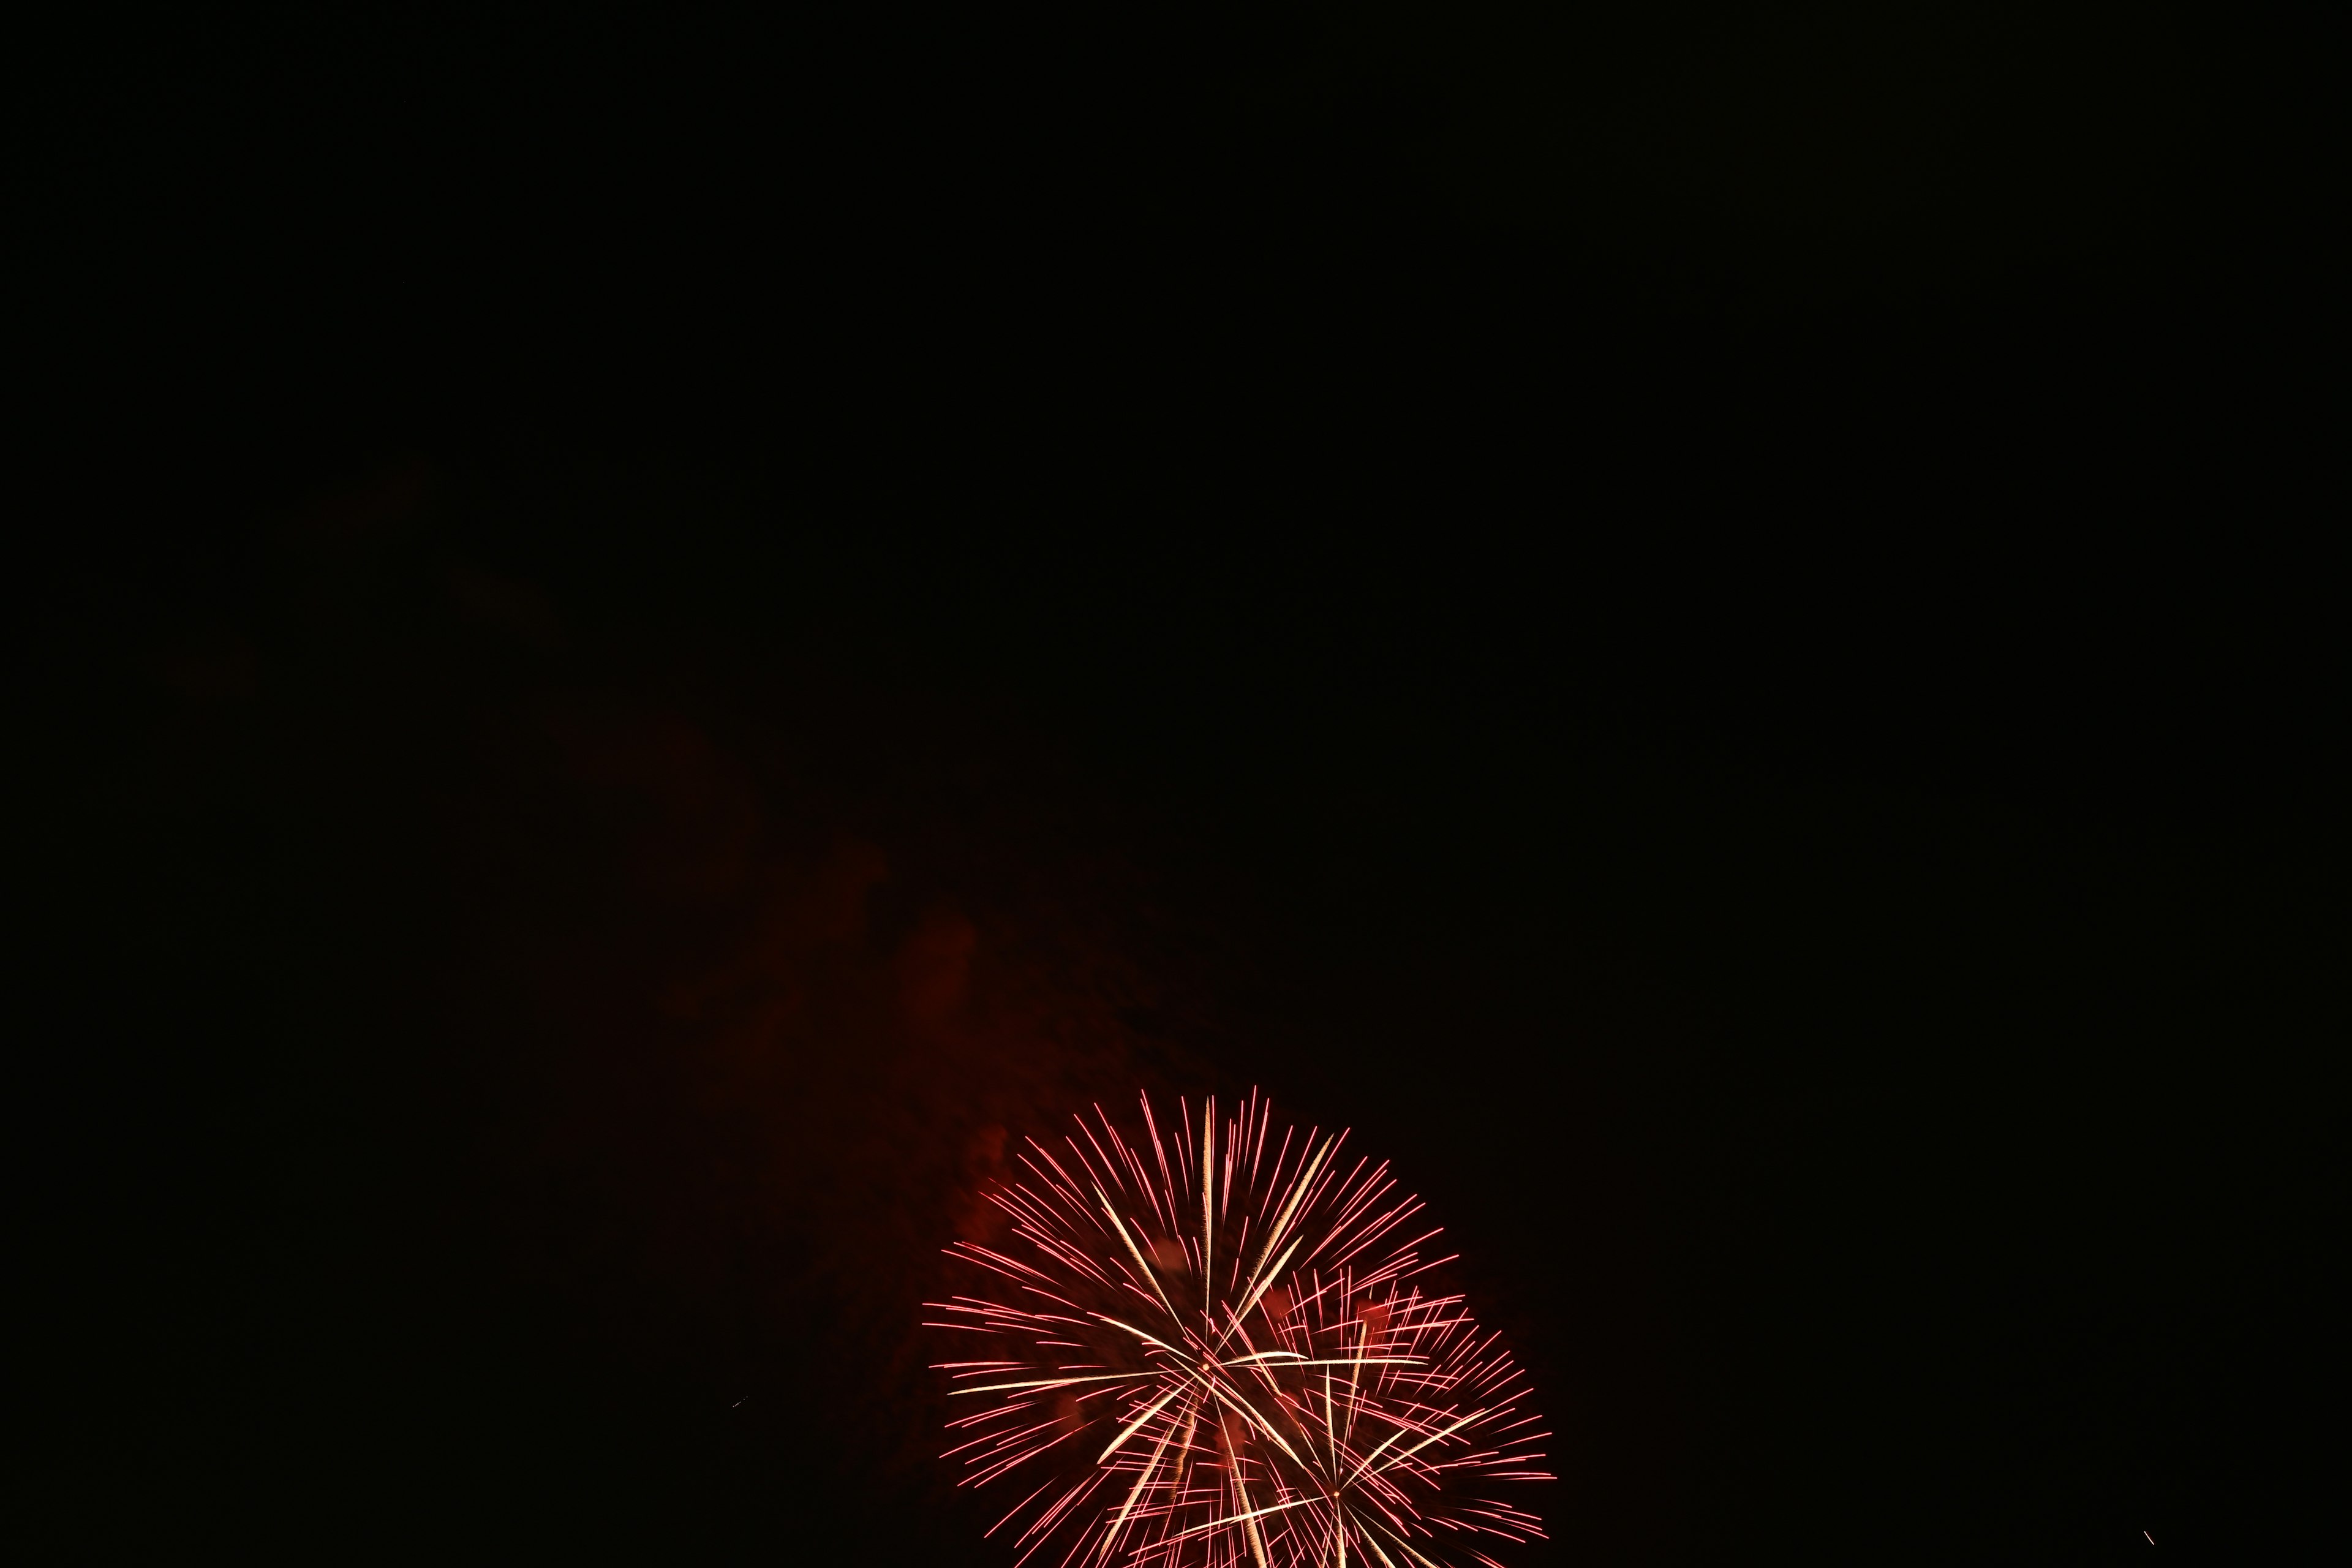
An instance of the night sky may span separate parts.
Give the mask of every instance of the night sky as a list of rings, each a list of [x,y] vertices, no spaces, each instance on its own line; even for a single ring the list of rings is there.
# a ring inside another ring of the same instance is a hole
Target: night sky
[[[587,7],[95,22],[41,39],[20,66],[19,499],[10,628],[19,1289],[30,1514],[43,1562],[230,1551],[245,1560],[1008,1563],[948,1466],[919,1307],[1005,1141],[1135,1094],[1266,1092],[1297,1121],[1349,1127],[1425,1198],[1558,1432],[1539,1563],[2255,1558],[2298,1536],[2336,1489],[2331,1299],[2352,977],[2336,128],[2341,25],[2291,7],[2220,26],[2183,7],[1490,5],[646,18]]]

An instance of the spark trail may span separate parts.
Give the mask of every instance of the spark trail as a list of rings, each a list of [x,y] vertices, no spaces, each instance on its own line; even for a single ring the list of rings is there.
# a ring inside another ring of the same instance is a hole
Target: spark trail
[[[1097,1108],[1055,1148],[1030,1139],[1019,1160],[1027,1175],[990,1190],[1010,1239],[949,1248],[972,1272],[972,1290],[930,1305],[961,1359],[935,1363],[950,1379],[950,1430],[968,1486],[1003,1484],[1021,1498],[990,1531],[1057,1568],[1502,1568],[1494,1553],[1543,1534],[1525,1488],[1549,1479],[1525,1381],[1495,1334],[1480,1332],[1461,1296],[1439,1291],[1422,1249],[1440,1233],[1413,1224],[1423,1205],[1399,1189],[1388,1167],[1349,1153],[1346,1135],[1276,1126],[1255,1091],[1230,1118],[1179,1100],[1171,1126],[1141,1097],[1141,1123],[1123,1131]]]

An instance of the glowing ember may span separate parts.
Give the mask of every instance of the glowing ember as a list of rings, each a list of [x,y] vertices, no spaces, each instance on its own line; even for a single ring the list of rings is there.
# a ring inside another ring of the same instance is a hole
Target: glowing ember
[[[1064,1564],[1438,1568],[1475,1562],[1500,1568],[1487,1552],[1541,1534],[1537,1515],[1507,1498],[1547,1474],[1524,1380],[1493,1334],[1480,1334],[1459,1295],[1432,1294],[1420,1248],[1438,1234],[1409,1224],[1422,1207],[1378,1166],[1342,1156],[1347,1134],[1269,1137],[1270,1110],[1254,1093],[1237,1115],[1219,1124],[1212,1100],[1195,1126],[1188,1103],[1163,1127],[1145,1096],[1141,1135],[1123,1136],[1099,1109],[1058,1152],[1031,1140],[1021,1158],[1030,1178],[990,1192],[1013,1237],[998,1246],[960,1242],[949,1253],[992,1276],[975,1293],[932,1304],[974,1358],[946,1362],[952,1402],[976,1406],[950,1419],[970,1486],[1004,1480],[1025,1495],[989,1533],[1013,1530],[1023,1562],[1051,1544]]]

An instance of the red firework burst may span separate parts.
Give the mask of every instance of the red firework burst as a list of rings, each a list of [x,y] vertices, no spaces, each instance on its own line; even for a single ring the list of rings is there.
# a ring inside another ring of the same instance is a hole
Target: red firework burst
[[[975,1292],[932,1305],[980,1359],[944,1362],[951,1404],[975,1406],[949,1419],[971,1486],[1010,1479],[1025,1495],[988,1533],[1014,1529],[1022,1561],[1052,1545],[1064,1565],[1119,1563],[1204,1568],[1443,1568],[1470,1561],[1500,1568],[1486,1549],[1541,1535],[1537,1515],[1507,1499],[1527,1483],[1549,1480],[1525,1383],[1494,1333],[1481,1334],[1459,1295],[1435,1293],[1420,1249],[1440,1233],[1410,1224],[1423,1205],[1397,1188],[1386,1164],[1343,1157],[1347,1133],[1269,1136],[1272,1118],[1255,1092],[1222,1126],[1209,1100],[1196,1129],[1186,1101],[1165,1133],[1145,1095],[1140,1136],[1124,1136],[1097,1106],[1059,1152],[1032,1140],[1020,1157],[1029,1174],[986,1194],[1009,1220],[1012,1239],[995,1247],[959,1242],[949,1254],[987,1273]]]

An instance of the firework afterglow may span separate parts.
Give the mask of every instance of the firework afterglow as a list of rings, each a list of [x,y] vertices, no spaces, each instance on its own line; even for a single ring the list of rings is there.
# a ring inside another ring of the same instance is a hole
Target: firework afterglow
[[[1028,1174],[990,1191],[1004,1238],[948,1249],[975,1269],[973,1292],[934,1304],[933,1328],[953,1331],[959,1358],[948,1362],[951,1429],[967,1485],[1002,1484],[1019,1500],[991,1531],[1066,1568],[1117,1563],[1211,1568],[1457,1568],[1541,1533],[1526,1489],[1549,1479],[1525,1382],[1495,1334],[1480,1332],[1460,1295],[1437,1292],[1421,1250],[1439,1234],[1411,1223],[1423,1205],[1397,1188],[1387,1165],[1345,1156],[1346,1133],[1270,1131],[1270,1108],[1255,1094],[1221,1124],[1213,1100],[1165,1121],[1143,1096],[1141,1130],[1124,1135],[1099,1109],[1055,1150],[1031,1139],[1019,1157]]]

